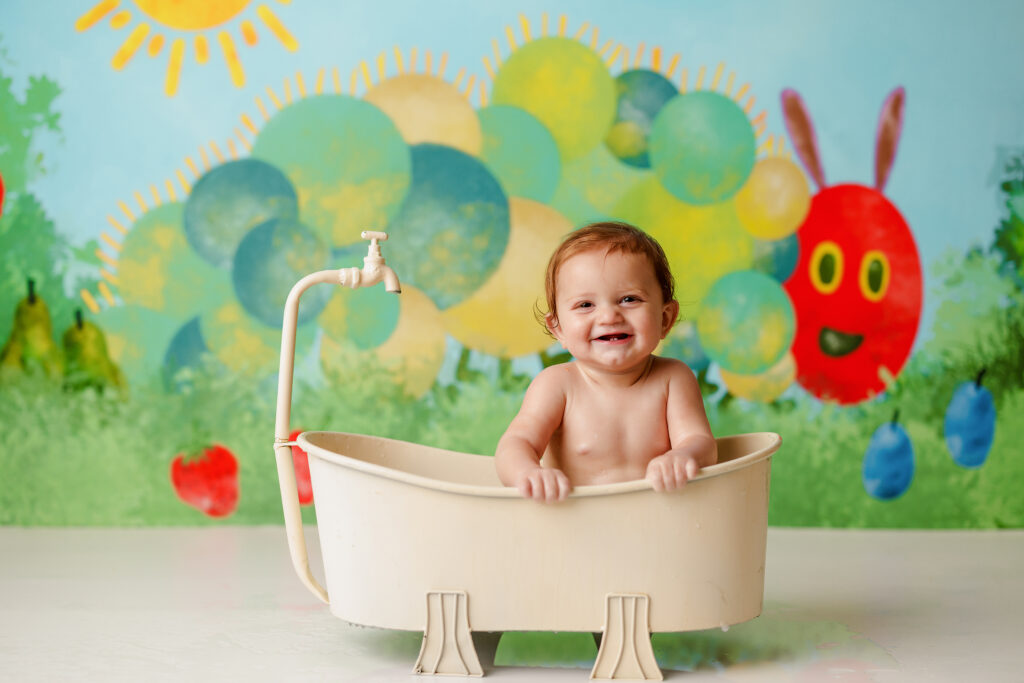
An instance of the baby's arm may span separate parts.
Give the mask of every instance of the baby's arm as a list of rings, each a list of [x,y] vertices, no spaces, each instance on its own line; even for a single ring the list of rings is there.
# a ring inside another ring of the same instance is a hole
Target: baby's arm
[[[671,450],[651,460],[647,467],[646,478],[656,491],[671,490],[681,487],[690,479],[696,477],[702,467],[710,466],[717,462],[717,447],[705,411],[698,383],[691,370],[683,363],[669,361],[668,395],[666,409],[666,416],[671,446]]]
[[[526,392],[521,409],[499,441],[495,456],[495,463],[499,479],[507,486],[515,486],[523,496],[540,501],[551,502],[564,500],[572,488],[567,477],[560,469],[542,467],[540,461],[554,432],[562,422],[565,405],[564,367],[554,366],[544,370],[534,378]]]

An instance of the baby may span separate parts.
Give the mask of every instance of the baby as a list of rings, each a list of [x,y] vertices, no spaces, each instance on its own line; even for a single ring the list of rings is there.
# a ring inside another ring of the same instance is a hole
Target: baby
[[[502,484],[515,487],[526,497],[548,502],[565,500],[573,485],[600,484],[646,478],[657,492],[681,487],[704,467],[717,463],[717,451],[695,376],[683,362],[652,355],[677,320],[679,305],[674,296],[674,283],[664,251],[654,239],[635,227],[619,222],[594,223],[570,234],[550,258],[545,279],[548,312],[543,319],[548,330],[574,358],[575,362],[552,366],[539,373],[528,388],[520,410],[498,443],[494,461]]]

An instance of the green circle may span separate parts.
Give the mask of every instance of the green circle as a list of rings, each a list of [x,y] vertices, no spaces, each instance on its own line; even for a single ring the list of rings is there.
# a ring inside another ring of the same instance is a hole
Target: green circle
[[[756,375],[766,371],[782,358],[791,346],[795,329],[795,316],[793,307],[788,296],[777,281],[766,274],[749,270],[730,273],[718,279],[704,298],[697,316],[697,327],[700,343],[708,357],[717,362],[726,370],[739,374]]]
[[[180,325],[198,314],[215,307],[232,298],[229,271],[214,267],[201,258],[188,242],[183,225],[184,204],[170,203],[153,208],[137,220],[125,238],[118,260],[118,293],[125,304],[141,306],[168,316]]]
[[[652,165],[660,181],[673,195],[691,204],[701,205],[721,202],[736,193],[747,179],[755,163],[756,143],[753,129],[745,113],[732,99],[714,92],[700,91],[679,95],[668,102],[657,115],[651,130],[649,151]]]
[[[547,202],[554,193],[561,172],[558,148],[549,130],[532,115],[519,107],[497,105],[484,108],[478,112],[483,136],[483,143],[480,156],[502,185],[506,195],[526,198],[541,202]]]
[[[252,156],[269,161],[284,171],[296,188],[299,196],[301,221],[308,225],[330,246],[342,246],[359,240],[361,230],[382,229],[397,213],[410,183],[411,165],[409,148],[392,120],[375,106],[365,101],[342,95],[322,95],[301,100],[278,112],[260,132],[253,146]]]
[[[584,154],[603,141],[616,117],[617,97],[615,83],[605,63],[597,53],[575,40],[557,37],[548,37],[532,41],[516,50],[500,67],[495,77],[492,103],[518,106],[530,113],[546,126],[554,138],[563,161],[574,159]]]

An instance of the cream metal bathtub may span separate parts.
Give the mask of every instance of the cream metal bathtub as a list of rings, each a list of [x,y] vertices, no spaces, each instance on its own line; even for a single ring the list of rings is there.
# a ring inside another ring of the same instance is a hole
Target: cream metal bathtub
[[[288,433],[295,317],[301,292],[315,282],[337,281],[337,271],[326,271],[306,277],[293,289],[286,306],[275,447],[291,555],[300,580],[340,618],[355,624],[392,629],[425,631],[416,673],[482,675],[471,633],[516,630],[604,632],[592,678],[660,678],[648,634],[724,627],[752,619],[761,612],[764,581],[770,458],[782,441],[776,433],[754,433],[718,439],[719,461],[678,491],[658,494],[644,481],[578,487],[564,503],[548,505],[527,500],[498,482],[491,457],[454,452],[385,438],[334,432],[304,432],[296,441],[308,453],[327,591],[311,576],[303,535]]]

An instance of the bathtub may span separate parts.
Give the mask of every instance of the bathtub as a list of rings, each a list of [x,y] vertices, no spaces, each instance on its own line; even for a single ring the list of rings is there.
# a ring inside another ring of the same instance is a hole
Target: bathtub
[[[367,286],[383,278],[378,242],[387,239],[387,233],[363,232],[372,243],[359,278],[347,269],[312,272],[293,286],[284,308],[274,447],[291,559],[298,578],[341,619],[364,626],[425,632],[415,673],[483,675],[477,648],[494,649],[498,639],[482,634],[513,630],[602,632],[592,679],[662,679],[650,645],[649,634],[725,627],[754,618],[761,612],[764,581],[770,458],[782,441],[776,433],[757,433],[718,438],[719,464],[706,468],[680,491],[657,493],[644,481],[577,487],[565,502],[549,505],[521,498],[516,490],[500,485],[491,458],[365,435],[318,431],[304,432],[294,441],[288,439],[299,298],[315,284]],[[290,446],[297,445],[308,452],[326,589],[310,573]],[[388,291],[401,289],[392,272]]]
[[[482,674],[469,632],[517,630],[603,632],[604,669],[614,675],[601,676],[602,654],[595,666],[595,677],[659,678],[648,634],[725,627],[757,617],[762,608],[770,462],[782,439],[773,432],[718,438],[719,463],[705,469],[681,490],[658,494],[644,481],[577,487],[564,503],[548,505],[527,500],[498,481],[491,458],[371,436],[332,432],[305,432],[296,441],[308,454],[331,613],[355,625],[426,632],[416,672]]]

